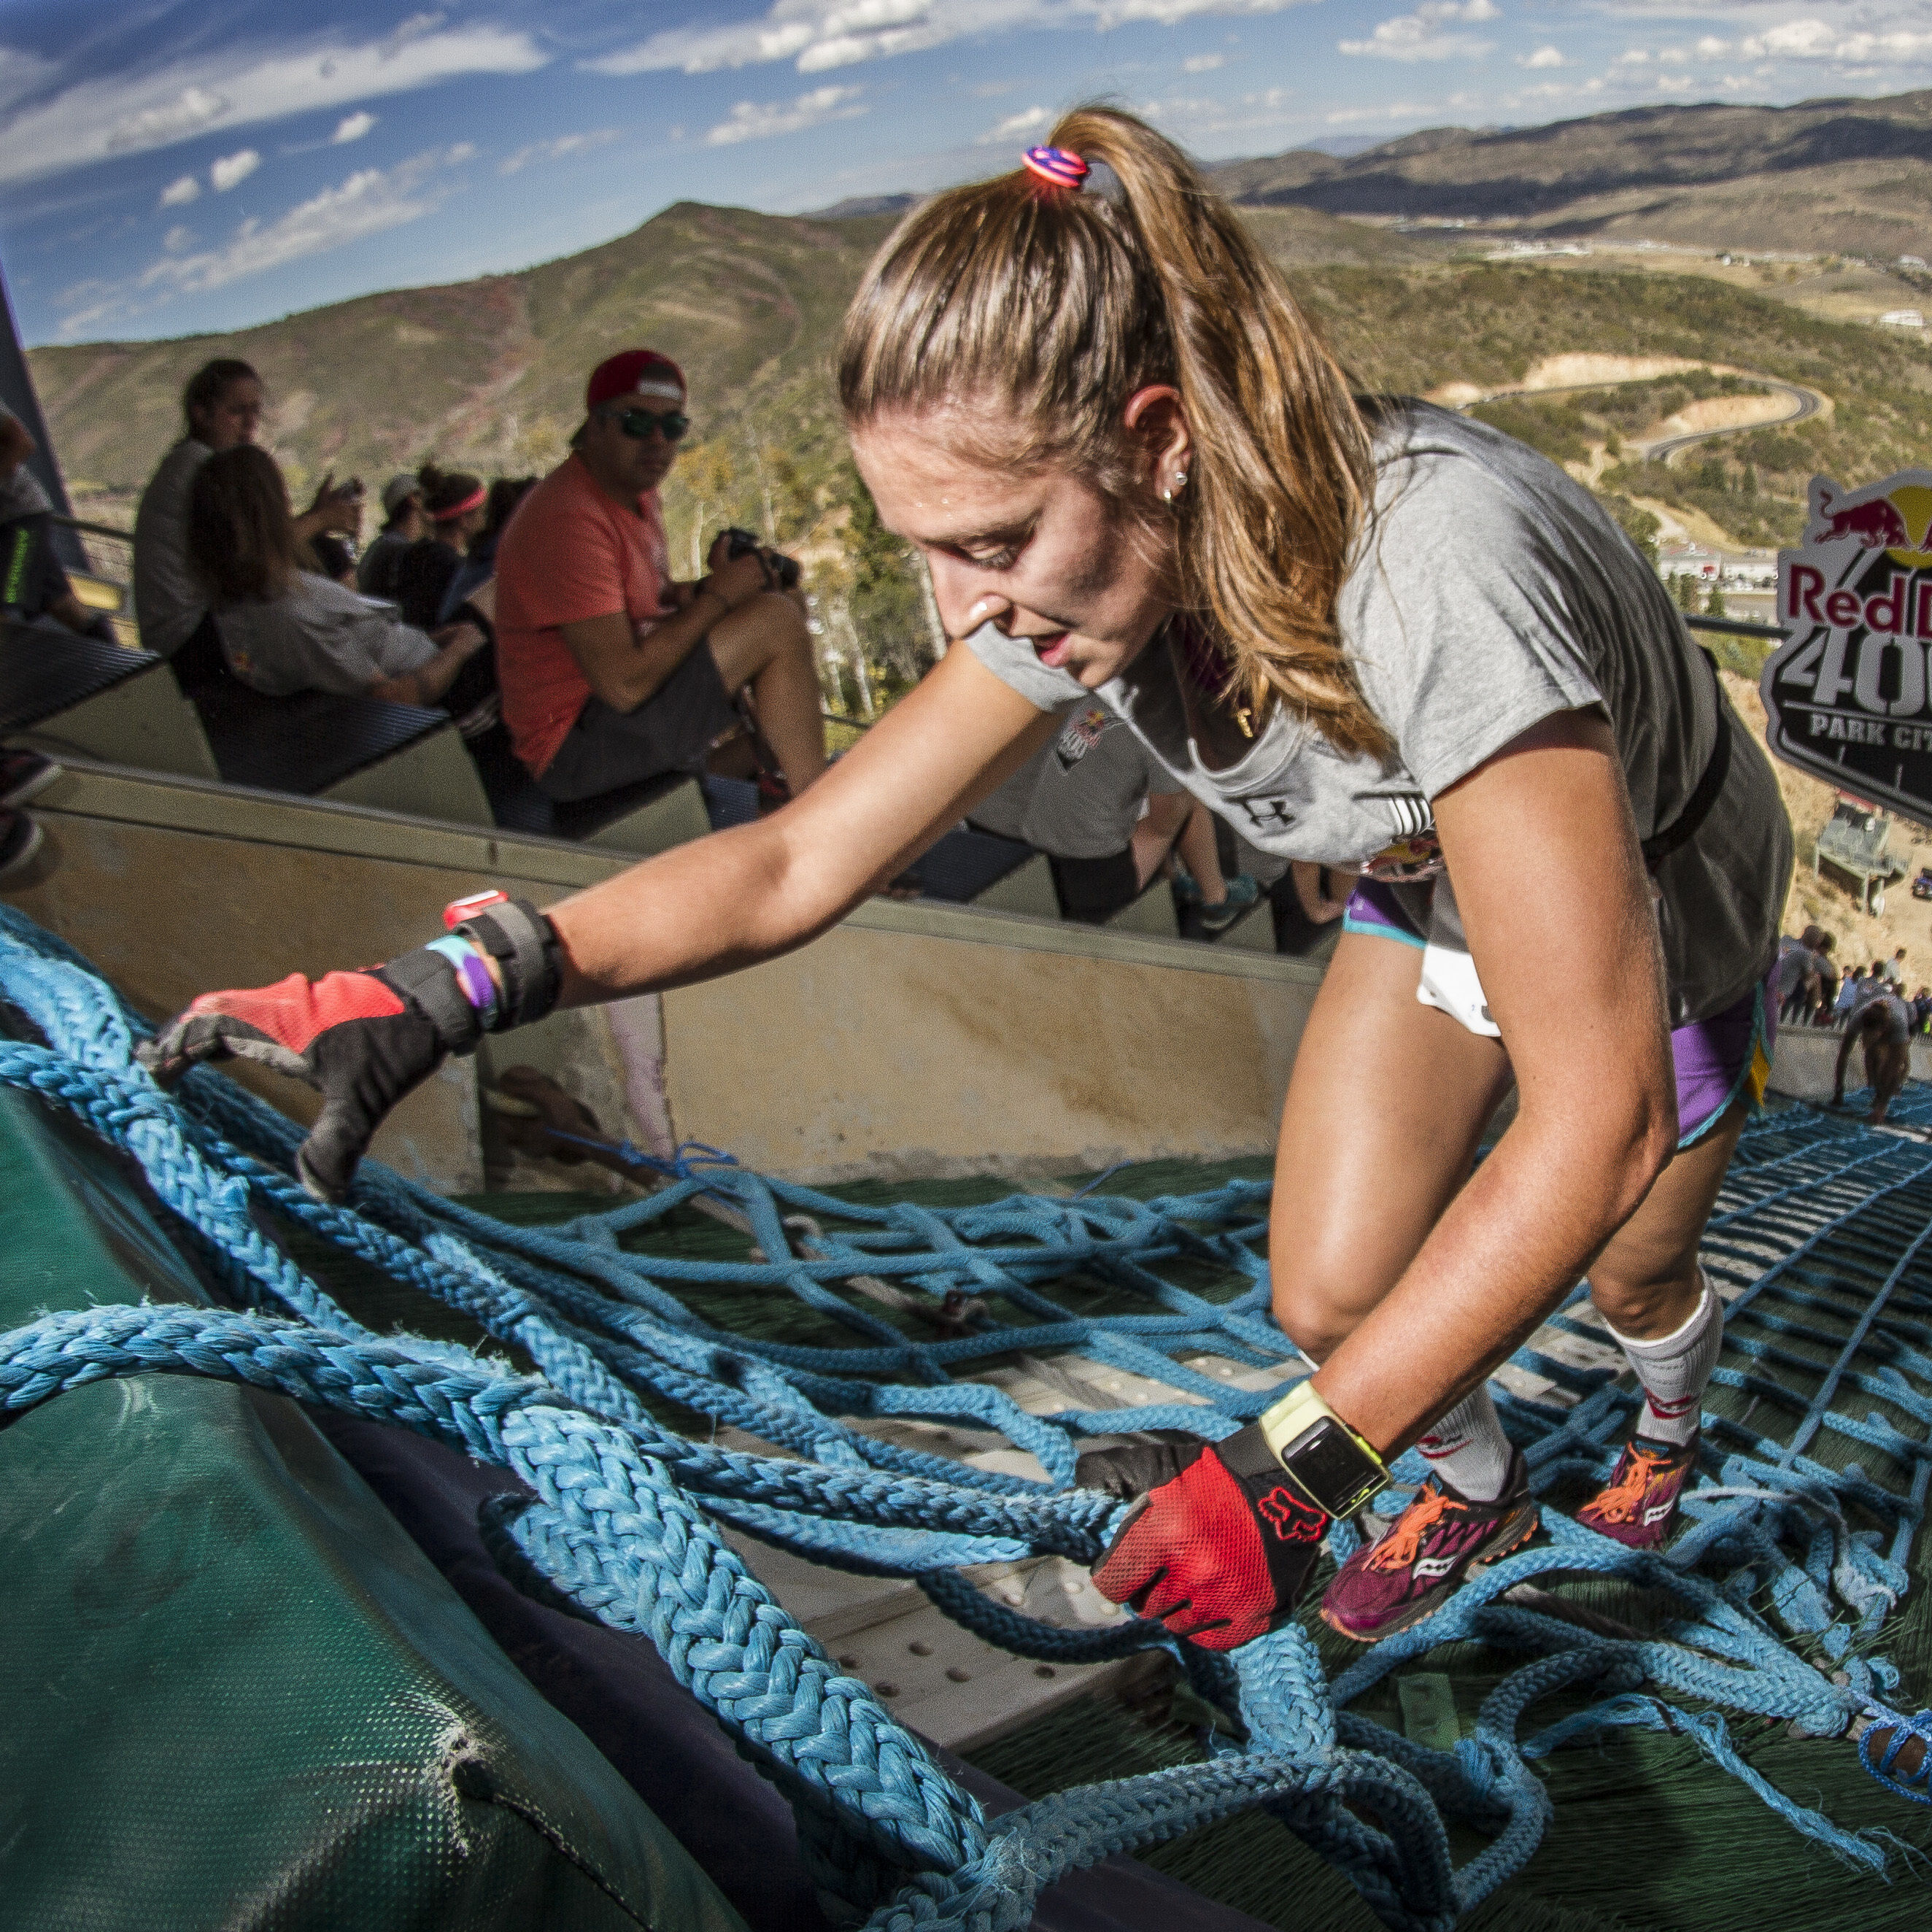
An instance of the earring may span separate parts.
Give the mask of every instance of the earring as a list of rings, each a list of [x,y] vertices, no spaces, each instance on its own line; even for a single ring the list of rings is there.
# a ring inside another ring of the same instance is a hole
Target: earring
[[[1162,488],[1160,494],[1161,501],[1165,504],[1172,504],[1174,495],[1172,488]]]

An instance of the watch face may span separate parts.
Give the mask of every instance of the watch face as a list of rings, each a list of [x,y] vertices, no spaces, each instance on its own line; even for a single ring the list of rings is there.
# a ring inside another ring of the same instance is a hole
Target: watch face
[[[1366,1484],[1379,1483],[1380,1473],[1340,1425],[1330,1417],[1324,1417],[1288,1446],[1281,1457],[1286,1468],[1332,1514],[1343,1514]]]

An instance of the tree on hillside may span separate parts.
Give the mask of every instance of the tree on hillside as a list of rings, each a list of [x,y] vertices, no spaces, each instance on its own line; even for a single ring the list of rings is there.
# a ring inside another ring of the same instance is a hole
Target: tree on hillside
[[[867,656],[880,670],[890,697],[916,683],[936,659],[936,650],[927,618],[916,560],[907,545],[885,527],[863,481],[851,470],[844,496],[848,515],[842,532],[842,545],[850,576],[848,599],[851,616]]]
[[[688,447],[682,452],[670,478],[691,506],[689,576],[694,580],[704,574],[706,553],[717,529],[730,524],[741,481],[732,447],[727,440],[720,436]]]

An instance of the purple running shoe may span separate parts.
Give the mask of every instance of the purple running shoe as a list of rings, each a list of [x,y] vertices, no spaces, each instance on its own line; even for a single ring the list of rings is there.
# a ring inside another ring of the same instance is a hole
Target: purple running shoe
[[[1357,1641],[1372,1642],[1406,1629],[1440,1607],[1472,1564],[1506,1555],[1528,1541],[1538,1527],[1538,1506],[1529,1494],[1526,1465],[1520,1452],[1514,1450],[1503,1492],[1494,1502],[1475,1502],[1462,1496],[1439,1476],[1432,1478],[1379,1540],[1350,1557],[1324,1593],[1321,1615],[1330,1627]]]

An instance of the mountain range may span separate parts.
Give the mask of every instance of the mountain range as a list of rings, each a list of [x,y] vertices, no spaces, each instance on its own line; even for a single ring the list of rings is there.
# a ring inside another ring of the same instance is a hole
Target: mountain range
[[[1715,104],[1648,106],[1522,129],[1430,129],[1346,156],[1307,148],[1217,166],[1212,178],[1229,198],[1252,206],[1295,206],[1345,216],[1510,224],[1534,235],[1806,254],[1832,251],[1891,260],[1902,255],[1932,256],[1932,89],[1880,99],[1829,98],[1780,107]]]
[[[1702,247],[1743,246],[1744,213],[1768,221],[1770,183],[1802,211],[1776,238],[1795,250],[1822,248],[1820,199],[1847,169],[1864,168],[1865,206],[1878,206],[1887,175],[1919,182],[1914,220],[1932,210],[1932,92],[1888,100],[1808,104],[1795,109],[1650,109],[1528,130],[1436,130],[1343,157],[1303,151],[1218,170],[1259,242],[1318,316],[1364,386],[1416,393],[1457,386],[1456,400],[1517,384],[1549,358],[1583,356],[1720,362],[1812,386],[1838,404],[1793,437],[1718,452],[1691,470],[1646,474],[1640,496],[1705,510],[1724,528],[1783,532],[1799,514],[1805,474],[1816,466],[1852,483],[1924,458],[1932,440],[1932,354],[1905,332],[1819,319],[1776,297],[1797,267],[1748,269],[1749,286],[1696,275],[1637,272],[1631,259],[1605,252],[1557,269],[1484,261],[1468,233],[1414,232],[1389,215],[1511,220],[1539,232],[1580,232],[1594,206],[1606,229],[1644,209],[1652,233],[1688,232],[1701,207]],[[794,543],[840,530],[855,487],[831,391],[830,360],[841,311],[901,205],[885,196],[857,211],[787,218],[687,202],[601,246],[518,273],[360,297],[224,336],[37,347],[28,359],[62,467],[82,505],[121,516],[180,429],[177,398],[188,374],[212,356],[242,356],[260,369],[272,404],[266,433],[299,496],[326,472],[361,475],[373,495],[388,475],[428,458],[485,474],[539,472],[562,458],[590,368],[614,350],[648,342],[677,358],[689,375],[694,432],[666,490],[666,516],[680,568],[701,532],[735,520]],[[1549,428],[1551,451],[1582,433],[1573,424]]]

